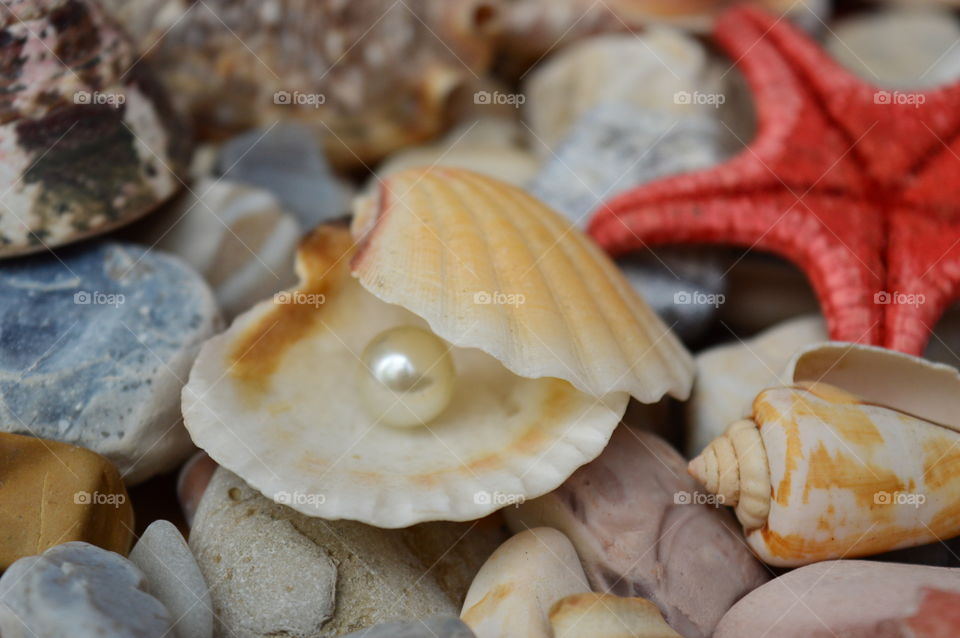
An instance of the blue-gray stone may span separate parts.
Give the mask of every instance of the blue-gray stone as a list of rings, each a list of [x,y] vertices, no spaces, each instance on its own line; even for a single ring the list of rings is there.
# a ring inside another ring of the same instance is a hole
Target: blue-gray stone
[[[452,617],[438,617],[430,619],[401,622],[393,622],[378,625],[343,636],[340,638],[475,638],[474,633],[460,619]]]
[[[620,192],[669,175],[701,169],[716,164],[723,158],[723,126],[715,119],[702,116],[678,116],[622,103],[603,103],[586,112],[572,128],[568,137],[527,188],[531,193],[571,219],[579,227],[585,227],[592,214],[600,204]],[[693,339],[707,328],[716,314],[718,305],[723,302],[726,288],[720,258],[708,249],[655,247],[619,262],[624,274],[649,304],[683,339]]]
[[[350,196],[348,188],[335,177],[325,156],[313,133],[299,124],[281,123],[267,129],[258,129],[246,132],[226,142],[220,150],[214,170],[218,175],[234,181],[248,184],[268,190],[276,196],[286,210],[296,215],[304,228],[312,228],[321,223],[350,213]]]
[[[132,244],[111,242],[86,244],[67,250],[5,262],[0,272],[0,430],[68,442],[104,454],[118,466],[126,482],[133,484],[172,467],[191,452],[192,444],[180,421],[180,393],[200,344],[219,328],[220,319],[212,294],[201,277],[176,258]]]
[[[49,549],[41,555],[22,558],[9,567],[0,579],[0,633],[5,638],[164,638],[175,638],[171,615],[161,602],[151,595],[143,575],[137,567],[120,555],[83,542],[69,542]]]

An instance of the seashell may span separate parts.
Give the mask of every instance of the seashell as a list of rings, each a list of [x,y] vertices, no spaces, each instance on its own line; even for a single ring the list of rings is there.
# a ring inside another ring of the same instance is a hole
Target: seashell
[[[548,527],[533,527],[517,533],[497,548],[476,574],[466,594],[460,618],[480,638],[510,638],[517,635],[526,638],[552,638],[549,616],[551,607],[569,596],[589,591],[589,585],[572,543],[561,531]]]
[[[551,607],[549,616],[554,638],[682,638],[680,634],[673,630],[666,622],[657,606],[644,598],[634,597],[624,597],[602,593],[583,593],[565,597]]]
[[[623,414],[629,394],[653,402],[669,391],[682,398],[690,391],[692,364],[689,355],[635,294],[604,255],[554,213],[518,189],[463,170],[404,171],[386,179],[380,196],[361,205],[355,221],[356,240],[341,226],[321,226],[303,241],[296,260],[300,286],[241,315],[227,332],[206,342],[183,393],[184,420],[196,444],[259,491],[313,517],[355,519],[383,527],[400,527],[427,520],[467,520],[481,517],[516,499],[535,497],[555,488],[578,467],[600,453]],[[413,326],[447,343],[456,375],[450,405],[423,427],[398,428],[382,423],[358,390],[358,379],[370,373],[358,361],[373,339],[402,326]]]
[[[186,112],[190,113],[200,132],[208,137],[221,137],[259,126],[267,127],[282,119],[303,122],[326,146],[328,156],[338,168],[361,168],[397,149],[429,139],[444,130],[447,104],[458,91],[484,73],[492,61],[497,8],[491,0],[412,0],[388,5],[378,0],[314,0],[310,1],[210,0],[199,4],[188,0],[151,1],[143,11],[153,16],[152,24],[145,26],[143,14],[127,9],[125,0],[108,0],[119,18],[142,34],[141,45],[146,57],[163,70],[163,78]]]
[[[786,375],[791,384],[761,391],[754,400],[752,418],[737,421],[690,463],[689,471],[726,505],[734,506],[750,547],[766,563],[781,566],[796,566],[827,559],[864,556],[949,538],[960,534],[960,513],[956,510],[960,488],[960,420],[960,372],[951,367],[877,347],[834,342],[802,349],[789,364]]]
[[[715,107],[676,99],[683,92],[716,92],[723,88],[708,78],[708,59],[705,47],[692,37],[670,28],[653,27],[640,34],[610,34],[593,37],[577,43],[548,58],[531,72],[523,84],[525,121],[529,123],[531,142],[541,156],[549,157],[567,137],[579,119],[600,104],[629,105],[646,111],[653,110],[672,116],[713,115]],[[668,125],[658,132],[664,136],[671,129]],[[645,147],[647,151],[657,148],[655,143]],[[631,60],[631,64],[623,65],[625,59]]]
[[[750,414],[755,395],[765,388],[781,384],[782,371],[799,349],[813,344],[826,342],[828,338],[824,319],[818,313],[788,320],[747,339],[721,344],[698,353],[696,357],[697,374],[690,400],[685,405],[687,430],[686,451],[690,457],[697,455],[712,441],[723,433],[729,424]]]
[[[482,349],[518,376],[534,378],[551,377],[564,379],[582,391],[597,397],[625,391],[644,403],[656,402],[666,393],[684,400],[689,394],[693,362],[682,346],[636,293],[613,264],[589,239],[569,226],[570,222],[518,188],[464,170],[439,169],[411,169],[387,179],[378,197],[361,202],[353,221],[353,233],[364,242],[353,260],[352,271],[362,285],[385,303],[397,304],[425,319],[434,333],[459,347]]]
[[[179,174],[184,172],[189,155],[189,138],[162,90],[126,36],[93,0],[18,0],[0,5],[0,90],[0,147],[4,158],[0,181],[4,204],[0,212],[0,256],[25,254],[68,243],[118,227],[146,214],[179,189]]]

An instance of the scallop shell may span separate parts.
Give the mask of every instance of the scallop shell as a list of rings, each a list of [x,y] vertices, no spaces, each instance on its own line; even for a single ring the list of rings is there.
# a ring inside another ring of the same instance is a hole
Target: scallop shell
[[[553,377],[565,380],[586,394],[602,397],[612,392],[626,392],[645,403],[657,402],[665,393],[684,400],[689,396],[694,366],[690,355],[629,284],[606,255],[563,217],[520,189],[478,174],[453,168],[410,169],[387,177],[377,196],[360,202],[352,230],[362,244],[352,263],[353,274],[365,288],[384,302],[399,305],[426,320],[433,332],[458,347],[482,349],[518,376],[532,378]]]
[[[183,392],[184,421],[196,444],[217,461],[269,497],[314,517],[355,519],[382,527],[401,527],[427,520],[467,520],[483,516],[513,500],[534,497],[555,488],[581,465],[600,453],[625,410],[628,395],[611,391],[599,398],[579,391],[561,378],[518,378],[481,349],[451,348],[458,378],[454,401],[442,415],[423,428],[394,428],[376,422],[362,406],[354,385],[360,371],[359,354],[375,334],[398,325],[424,325],[423,320],[401,307],[378,300],[350,276],[349,264],[356,247],[345,227],[320,227],[305,239],[298,252],[299,289],[260,304],[238,318],[227,332],[205,343]],[[416,269],[407,276],[422,276]]]
[[[828,343],[806,348],[794,357],[786,374],[794,385],[763,390],[754,401],[752,419],[737,422],[690,464],[690,472],[728,505],[733,505],[745,529],[747,542],[760,558],[771,565],[795,566],[828,559],[863,556],[960,536],[960,413],[960,373],[953,368],[882,348],[842,343]]]
[[[0,148],[3,158],[0,185],[4,203],[0,211],[0,256],[18,255],[60,245],[109,230],[145,214],[180,189],[178,174],[184,172],[189,154],[189,138],[162,90],[130,41],[93,0],[18,0],[0,5]]]

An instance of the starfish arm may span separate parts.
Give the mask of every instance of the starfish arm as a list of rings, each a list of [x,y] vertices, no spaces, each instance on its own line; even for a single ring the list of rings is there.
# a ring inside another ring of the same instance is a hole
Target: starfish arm
[[[896,184],[931,160],[931,156],[941,147],[941,140],[951,140],[960,133],[960,109],[955,108],[960,95],[960,82],[930,91],[902,91],[874,86],[845,69],[834,60],[816,43],[794,26],[754,8],[746,7],[736,10],[766,33],[772,45],[811,92],[823,112],[835,128],[844,132],[849,145],[857,144],[854,155],[875,183]]]
[[[793,262],[807,274],[827,319],[832,339],[878,343],[880,336],[881,310],[872,302],[883,281],[883,266],[878,247],[882,240],[881,229],[868,223],[872,211],[855,200],[813,194],[801,201],[786,192],[760,195],[716,197],[701,199],[680,199],[598,216],[591,225],[590,233],[601,246],[613,255],[619,255],[651,245],[667,243],[698,243],[735,245],[774,252]],[[824,220],[835,220],[832,225]]]
[[[957,214],[957,204],[960,200],[960,131],[954,131],[952,137],[945,139],[938,136],[936,145],[911,176],[910,182],[906,184],[900,199],[902,203],[921,209],[936,211],[947,217]],[[925,131],[929,137],[933,131]]]
[[[843,160],[847,149],[844,139],[828,127],[826,120],[804,95],[804,89],[767,37],[766,30],[756,26],[753,10],[740,9],[729,12],[717,22],[716,38],[742,69],[755,98],[758,124],[756,136],[747,148],[730,160],[712,168],[660,180],[626,192],[613,199],[610,205],[599,207],[593,217],[601,217],[613,211],[648,205],[659,200],[736,195],[754,191],[790,190],[800,194],[815,184],[839,190],[859,181],[855,168]]]
[[[947,307],[960,293],[960,223],[946,220],[930,213],[923,214],[903,206],[892,215],[889,257],[889,289],[886,293],[884,346],[920,356],[927,343],[930,332]]]

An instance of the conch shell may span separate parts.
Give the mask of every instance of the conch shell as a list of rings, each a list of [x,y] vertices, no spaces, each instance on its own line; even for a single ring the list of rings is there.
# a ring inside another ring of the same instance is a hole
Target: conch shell
[[[960,373],[951,367],[877,347],[833,342],[802,349],[789,364],[787,374],[793,385],[763,390],[754,400],[752,418],[735,422],[690,463],[689,470],[722,504],[734,506],[750,547],[766,563],[779,566],[796,566],[823,560],[864,556],[960,535]]]
[[[207,342],[196,361],[183,394],[184,422],[199,447],[261,492],[308,515],[359,520],[382,527],[401,527],[427,520],[469,520],[554,489],[578,467],[599,455],[624,412],[630,393],[644,401],[656,401],[667,391],[684,398],[692,382],[692,360],[676,339],[635,294],[606,256],[554,212],[520,190],[493,179],[456,169],[406,170],[387,178],[379,196],[360,205],[352,237],[345,227],[322,226],[309,235],[298,250],[297,269],[301,285],[242,314],[227,332]],[[385,425],[369,414],[356,387],[360,353],[375,336],[397,326],[427,327],[449,344],[456,372],[455,396],[445,411],[422,427],[400,428]]]

